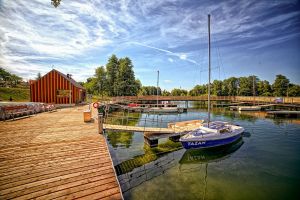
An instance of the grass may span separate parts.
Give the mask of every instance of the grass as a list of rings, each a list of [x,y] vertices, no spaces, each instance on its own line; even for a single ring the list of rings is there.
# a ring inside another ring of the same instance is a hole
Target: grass
[[[29,89],[17,88],[8,88],[0,87],[0,101],[9,101],[10,97],[15,101],[19,102],[22,101],[30,101],[30,91]]]
[[[157,147],[151,148],[148,146],[144,146],[145,154],[141,155],[135,156],[131,159],[124,161],[116,166],[116,170],[118,175],[122,174],[127,173],[138,167],[140,167],[146,164],[156,160],[161,156],[167,153],[178,150],[182,148],[182,146],[180,142],[174,142],[170,140],[168,140],[165,142],[160,144],[159,143]]]

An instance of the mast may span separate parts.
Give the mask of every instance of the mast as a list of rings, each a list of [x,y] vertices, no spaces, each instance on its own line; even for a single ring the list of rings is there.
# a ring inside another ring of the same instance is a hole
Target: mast
[[[158,98],[159,84],[159,69],[157,72],[157,109],[158,107]]]
[[[255,84],[254,80],[255,76],[254,75],[252,76],[253,80],[252,78],[253,86],[253,107],[255,104]]]
[[[210,90],[211,74],[211,51],[210,36],[210,14],[208,14],[208,58],[209,58],[208,62],[208,66],[209,70],[208,68],[209,75],[208,73],[209,78],[208,87],[208,126],[209,128],[210,118]]]

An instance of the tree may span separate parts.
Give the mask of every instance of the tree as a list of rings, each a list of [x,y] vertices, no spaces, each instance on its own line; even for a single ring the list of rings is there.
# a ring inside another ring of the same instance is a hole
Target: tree
[[[11,76],[11,87],[16,87],[22,80],[22,78],[14,74],[12,75]]]
[[[147,95],[157,95],[157,87],[153,86],[142,86],[139,92],[139,94],[144,96]],[[161,89],[159,86],[158,91],[158,95],[161,95]]]
[[[12,74],[7,71],[3,68],[0,67],[0,86],[3,87],[15,87],[20,86],[21,81],[22,83],[22,78],[14,74]]]
[[[257,88],[258,88],[257,83],[259,82],[259,78],[258,80],[257,76],[253,75],[248,77],[249,82],[251,85],[251,95],[255,95],[256,96],[258,95]]]
[[[214,80],[212,86],[212,94],[217,96],[221,96],[222,94],[222,85],[223,85],[222,81],[216,80]]]
[[[107,91],[106,76],[106,72],[104,67],[102,66],[97,68],[96,67],[95,73],[96,83],[96,87],[98,91],[98,94],[102,96],[103,98],[103,94]]]
[[[117,94],[117,76],[119,69],[119,62],[117,56],[113,54],[109,59],[107,64],[106,65],[107,78],[108,94],[110,96],[116,96]]]
[[[135,80],[136,90],[138,94],[140,90],[142,86],[142,85],[141,81],[138,79]]]
[[[41,73],[39,71],[36,78],[36,80],[39,80],[41,77]]]
[[[86,84],[85,82],[84,86],[86,89],[88,94],[96,94],[97,88],[97,79],[94,77],[90,77],[92,78],[88,78]]]
[[[51,3],[55,8],[58,7],[61,1],[62,0],[51,0]]]
[[[222,89],[222,95],[227,96],[227,95],[231,96],[235,96],[239,93],[238,92],[239,79],[235,77],[231,77],[227,79],[226,78],[223,82]]]
[[[299,85],[291,84],[290,84],[287,91],[289,97],[299,97],[300,95],[300,87]]]
[[[81,82],[76,82],[82,86],[84,86],[84,82],[80,81]]]
[[[171,91],[171,95],[174,96],[187,96],[188,92],[187,90],[175,88]]]
[[[287,95],[287,91],[289,83],[289,79],[287,79],[284,75],[278,74],[280,75],[276,75],[276,78],[272,86],[274,92],[273,93],[274,96],[285,96]]]
[[[133,66],[131,60],[127,57],[123,58],[122,57],[119,61],[119,70],[117,74],[116,83],[116,94],[120,96],[131,96],[136,95],[138,91],[134,73],[133,70]]]
[[[5,68],[0,67],[0,81],[1,87],[3,87],[7,86],[8,82],[10,78],[11,74],[4,69]]]
[[[264,80],[265,81],[258,81],[257,86],[257,92],[259,96],[271,96],[272,94],[271,86],[270,85],[268,81]]]
[[[207,85],[196,85],[193,89],[189,91],[189,95],[194,96],[199,96],[207,93]]]
[[[170,96],[171,94],[169,91],[165,90],[162,91],[162,96]]]
[[[253,82],[249,81],[249,78],[247,77],[241,77],[239,78],[239,82],[238,95],[241,96],[251,96],[252,94],[252,85],[251,83]]]

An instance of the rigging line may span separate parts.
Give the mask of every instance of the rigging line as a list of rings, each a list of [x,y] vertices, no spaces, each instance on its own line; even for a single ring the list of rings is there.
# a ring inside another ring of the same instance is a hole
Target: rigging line
[[[219,47],[218,42],[216,42],[216,45],[218,54],[218,58],[220,62],[220,67],[222,67],[224,75],[223,79],[227,78],[226,77],[225,71],[222,58],[220,52],[220,45]]]
[[[216,41],[215,37],[212,37],[214,44],[215,42],[216,50],[215,51],[217,55],[218,60],[217,58],[217,60],[218,66],[217,64],[219,71],[218,70],[219,73],[218,80],[220,80],[220,74],[221,62],[220,58],[219,47],[217,43],[217,39]]]

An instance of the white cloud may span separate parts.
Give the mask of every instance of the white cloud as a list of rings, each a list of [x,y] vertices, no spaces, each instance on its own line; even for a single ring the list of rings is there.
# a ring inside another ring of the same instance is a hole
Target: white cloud
[[[179,55],[180,59],[185,60],[187,59],[187,55],[185,54],[181,54]]]
[[[92,0],[63,0],[57,9],[50,4],[50,0],[6,0],[0,2],[0,65],[26,77],[34,77],[38,71],[45,72],[50,69],[52,65],[60,66],[63,71],[77,68],[78,78],[83,79],[86,75],[80,75],[81,69],[90,69],[90,63],[96,63],[96,59],[102,59],[113,53],[127,54],[125,46],[131,41],[139,41],[130,43],[163,52],[168,57],[161,59],[167,62],[172,62],[176,59],[180,59],[188,64],[192,63],[198,65],[196,61],[190,58],[199,58],[198,45],[207,45],[207,13],[212,13],[212,40],[220,45],[233,45],[246,46],[251,49],[256,49],[287,41],[292,37],[300,37],[294,32],[288,30],[295,29],[300,12],[282,12],[278,11],[281,7],[293,6],[298,0],[280,1],[250,1],[246,0],[236,1],[230,0],[217,3],[210,1],[199,1],[167,0],[124,0],[114,1]],[[189,48],[194,45],[194,50]],[[149,69],[140,69],[144,71]]]
[[[118,35],[128,33],[125,29],[119,28],[114,19],[114,12],[109,13],[104,7],[94,5],[98,2],[92,1],[87,2],[83,1],[63,1],[59,7],[55,8],[49,3],[50,1],[39,0],[25,1],[18,0],[14,1],[5,1],[1,2],[0,19],[0,65],[9,70],[27,77],[35,76],[35,73],[48,70],[51,65],[57,63],[64,63],[67,61],[73,60],[72,68],[77,63],[76,59],[82,58],[90,51],[94,49],[104,48],[113,42],[111,35]],[[62,70],[66,72],[71,65],[58,64],[67,67]]]
[[[172,83],[174,81],[170,80],[166,79],[168,80],[164,80],[165,83]]]

